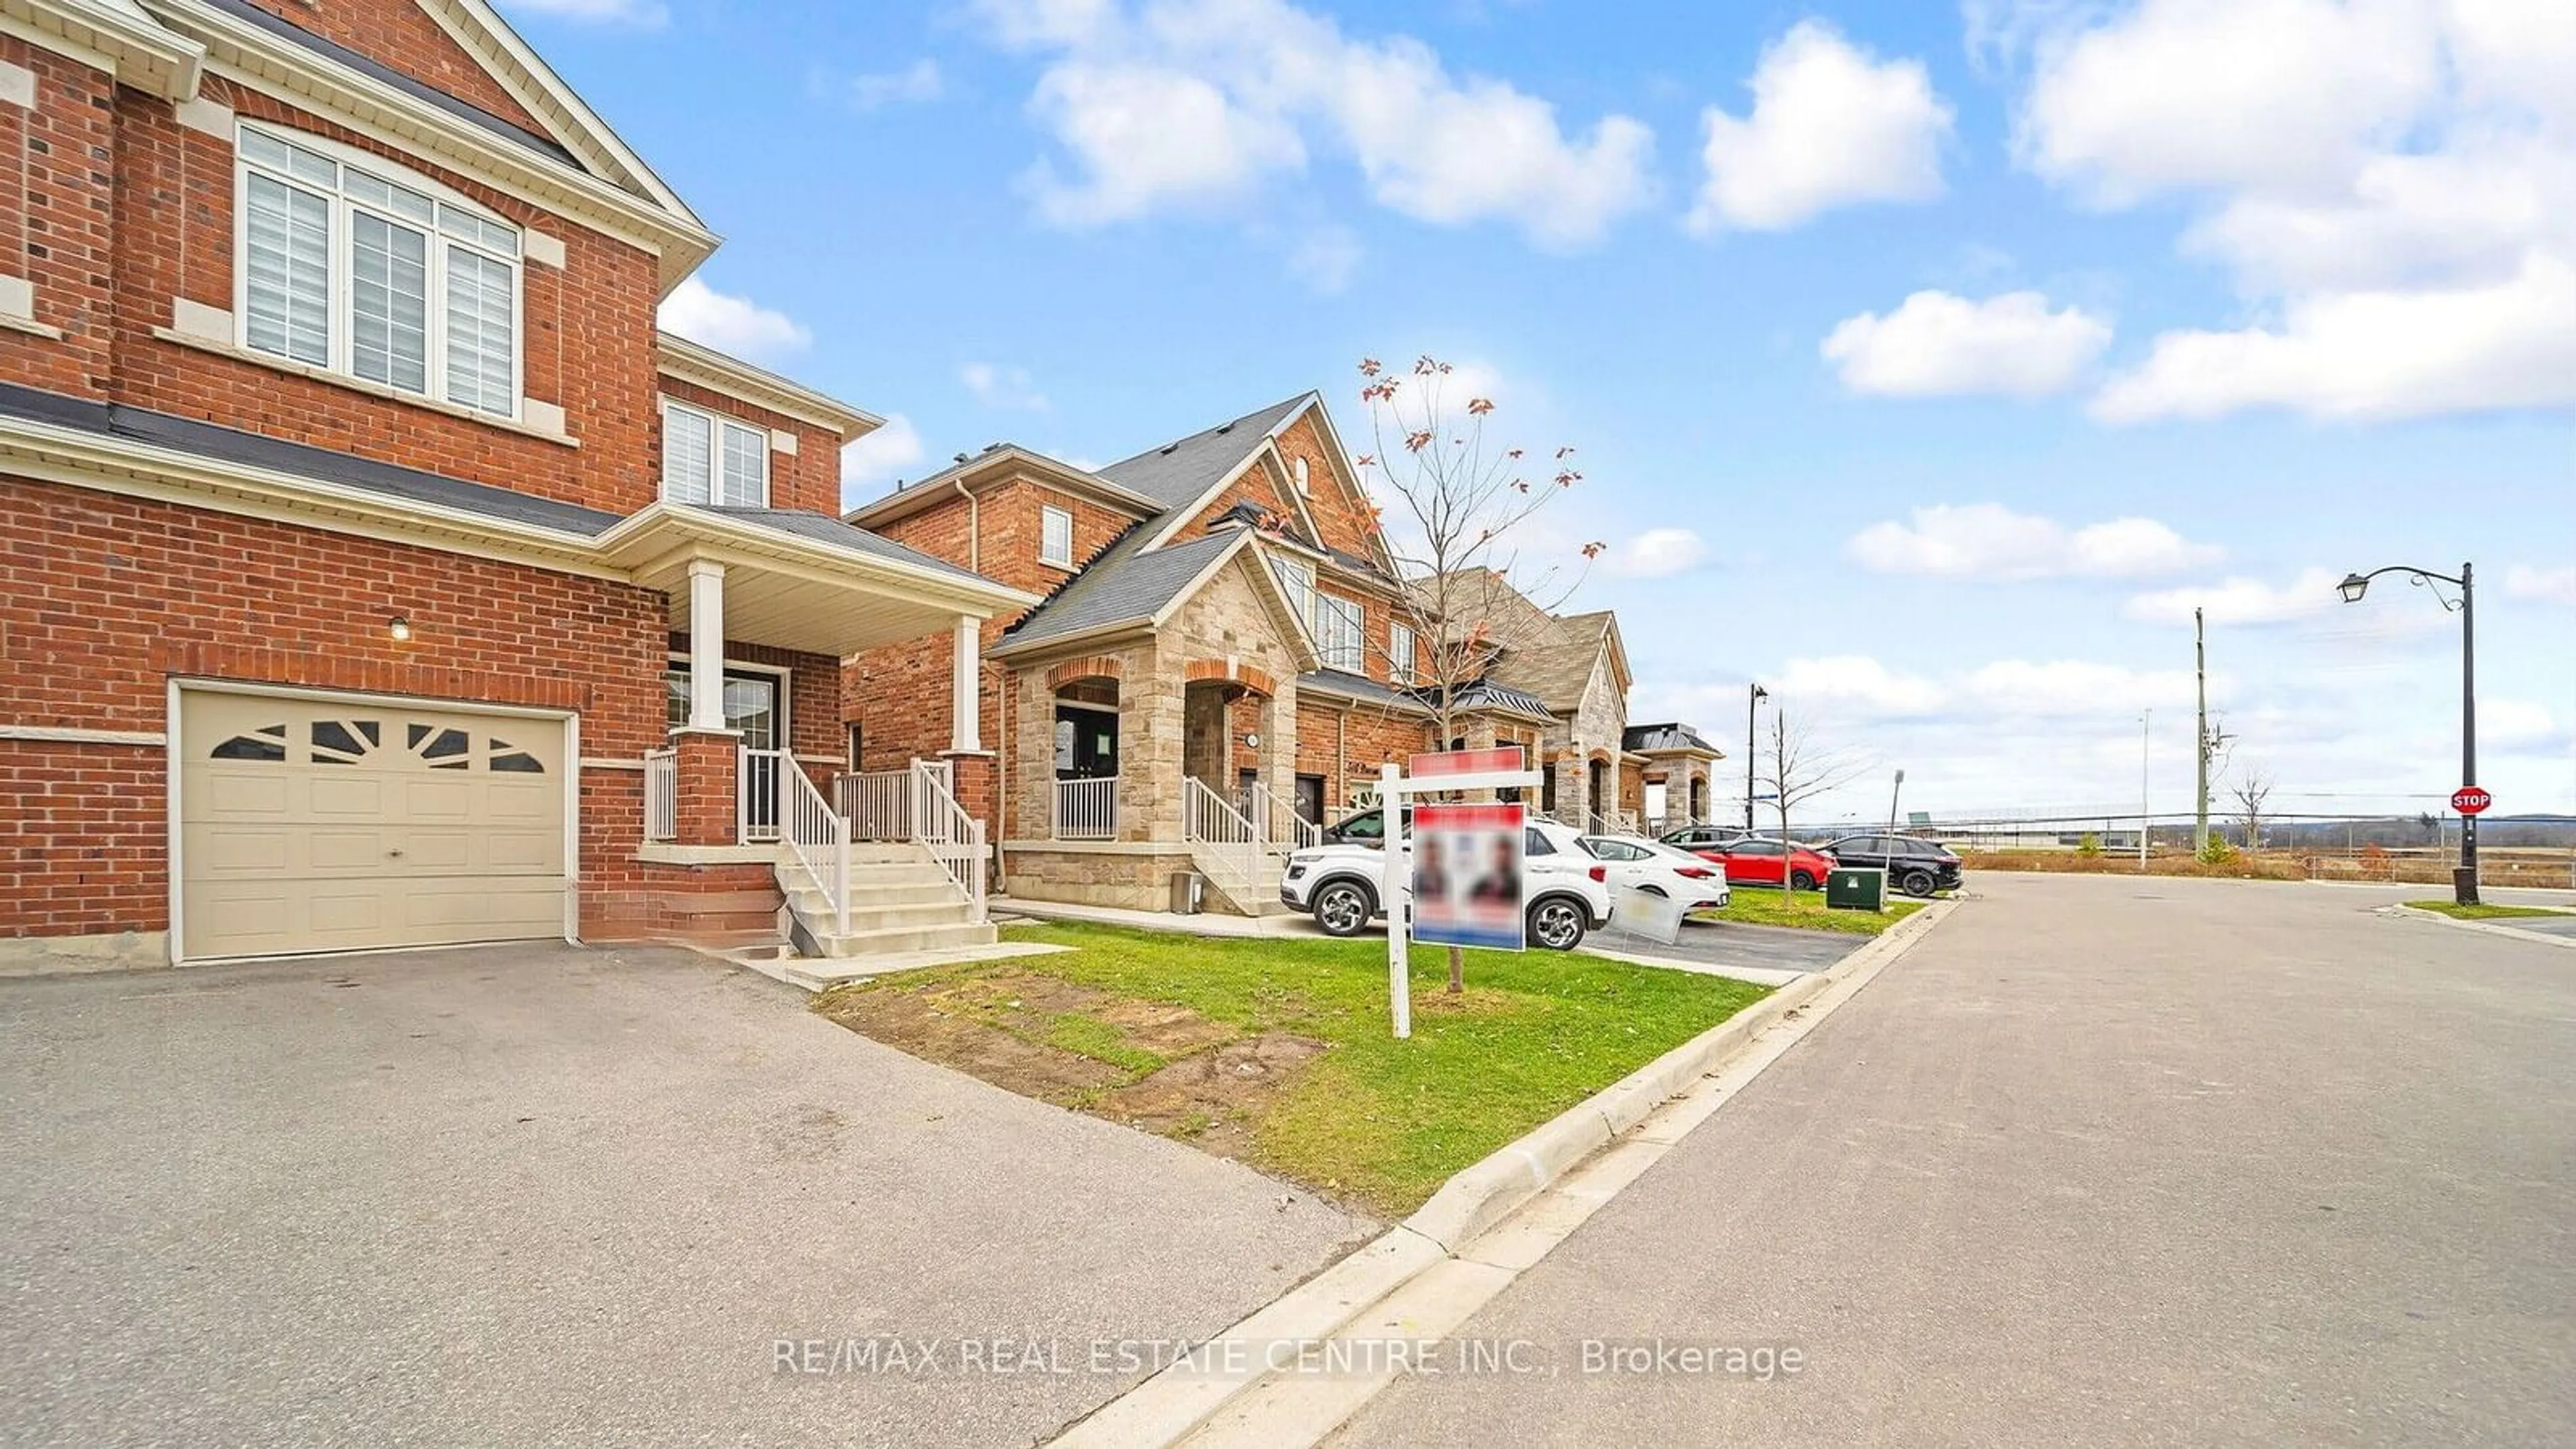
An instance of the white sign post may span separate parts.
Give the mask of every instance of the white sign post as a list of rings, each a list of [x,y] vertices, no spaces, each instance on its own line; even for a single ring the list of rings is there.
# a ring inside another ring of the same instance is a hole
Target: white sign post
[[[1410,842],[1403,829],[1403,806],[1412,796],[1486,789],[1537,788],[1543,784],[1541,773],[1523,768],[1476,768],[1522,760],[1517,746],[1493,751],[1462,751],[1414,757],[1415,777],[1408,778],[1392,761],[1382,765],[1379,781],[1379,801],[1384,827],[1380,899],[1386,904],[1391,1013],[1394,1038],[1407,1040],[1411,1035],[1408,957],[1410,929]],[[1440,772],[1441,761],[1452,761],[1463,767],[1448,773]],[[1425,764],[1433,765],[1433,773],[1423,774]]]

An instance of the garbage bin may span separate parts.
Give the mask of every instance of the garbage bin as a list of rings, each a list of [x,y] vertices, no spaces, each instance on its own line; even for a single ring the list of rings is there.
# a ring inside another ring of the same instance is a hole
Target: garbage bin
[[[1171,876],[1169,910],[1178,914],[1198,914],[1203,908],[1204,877],[1196,871],[1178,871]]]
[[[1886,871],[1878,869],[1838,867],[1829,872],[1826,884],[1826,906],[1830,909],[1882,912],[1885,904]]]

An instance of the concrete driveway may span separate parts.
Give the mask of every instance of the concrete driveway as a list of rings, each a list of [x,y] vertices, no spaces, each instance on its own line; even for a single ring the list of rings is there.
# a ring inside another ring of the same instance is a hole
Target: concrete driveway
[[[1036,1440],[1145,1376],[1088,1359],[1092,1339],[1203,1337],[1320,1267],[1372,1226],[1230,1162],[1011,1095],[865,1040],[806,1013],[801,993],[686,952],[532,946],[0,983],[0,1380],[0,1444],[705,1442],[1011,1445]],[[938,1372],[779,1373],[776,1339],[932,1339]],[[1073,1373],[967,1371],[961,1339],[1036,1340]]]

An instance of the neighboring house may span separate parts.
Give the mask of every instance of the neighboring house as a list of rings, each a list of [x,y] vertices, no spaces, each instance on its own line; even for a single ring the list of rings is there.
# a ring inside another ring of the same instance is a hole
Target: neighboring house
[[[1545,781],[1536,808],[1579,829],[1663,830],[1706,820],[1711,806],[1710,765],[1723,755],[1688,726],[1678,723],[1632,727],[1627,722],[1627,694],[1634,683],[1616,619],[1608,610],[1561,616],[1547,612],[1490,569],[1471,569],[1449,575],[1445,598],[1453,635],[1484,641],[1482,671],[1489,684],[1510,687],[1540,702],[1549,714],[1538,755]]]
[[[989,643],[980,694],[983,738],[994,743],[1002,786],[986,818],[1012,894],[1160,909],[1174,872],[1198,868],[1238,911],[1274,910],[1277,858],[1365,796],[1383,764],[1430,747],[1432,712],[1413,691],[1424,662],[1371,507],[1319,397],[1311,392],[1092,471],[999,444],[852,512],[848,521],[1045,598]],[[935,700],[949,660],[919,645],[877,650],[852,665],[844,702],[854,766],[870,774],[897,770],[941,743]],[[1462,714],[1466,742],[1536,744],[1549,716],[1527,697],[1497,688]]]
[[[842,762],[840,659],[929,634],[959,660],[950,694],[970,698],[981,623],[1035,597],[838,520],[838,455],[875,417],[656,329],[655,305],[712,253],[714,234],[479,0],[7,0],[0,48],[0,422],[0,659],[13,681],[0,710],[0,966],[198,958],[532,937],[776,938],[781,848]],[[992,785],[971,709],[951,720],[956,768],[934,782],[979,806]],[[832,860],[809,883],[849,906],[853,876]],[[908,884],[907,924],[940,913]]]

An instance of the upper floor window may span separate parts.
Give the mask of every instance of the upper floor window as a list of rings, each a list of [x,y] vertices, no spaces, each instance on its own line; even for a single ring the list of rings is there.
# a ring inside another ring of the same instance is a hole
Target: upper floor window
[[[1276,574],[1298,617],[1307,623],[1310,631],[1318,628],[1315,611],[1317,571],[1311,562],[1280,554],[1273,557]]]
[[[454,197],[388,178],[397,168],[367,166],[246,124],[238,131],[240,340],[244,348],[509,419],[518,412],[520,231]]]
[[[1326,667],[1354,673],[1366,673],[1364,609],[1358,601],[1318,594],[1315,601],[1314,628],[1319,652]]]
[[[1396,684],[1409,685],[1415,682],[1416,666],[1416,635],[1411,625],[1401,622],[1390,622],[1389,629],[1390,680]]]
[[[769,497],[768,465],[771,439],[768,432],[665,398],[662,404],[664,456],[662,496],[670,501],[732,507],[767,507]]]
[[[1301,497],[1309,494],[1309,466],[1306,458],[1300,457],[1292,460],[1292,474],[1295,490]]]
[[[1073,518],[1070,511],[1045,505],[1042,509],[1042,532],[1040,546],[1040,562],[1069,569],[1073,562]]]

